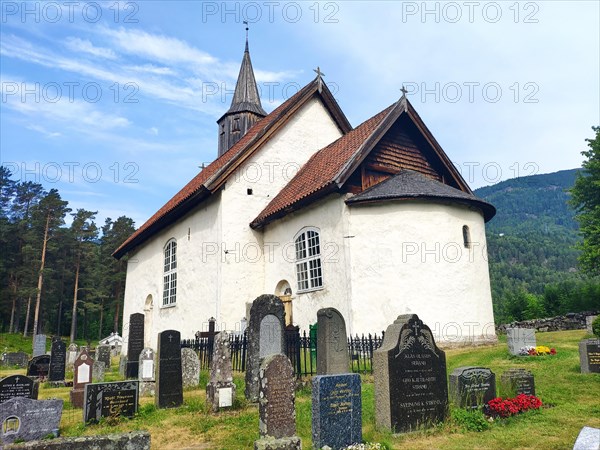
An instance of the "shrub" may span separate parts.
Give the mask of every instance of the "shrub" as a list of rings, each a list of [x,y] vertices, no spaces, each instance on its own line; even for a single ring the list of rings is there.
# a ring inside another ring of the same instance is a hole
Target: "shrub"
[[[460,427],[467,431],[474,431],[479,432],[487,430],[490,426],[483,413],[479,410],[469,410],[456,408],[452,410],[452,420]]]
[[[600,337],[600,315],[596,317],[596,318],[592,323],[592,331],[595,336]]]

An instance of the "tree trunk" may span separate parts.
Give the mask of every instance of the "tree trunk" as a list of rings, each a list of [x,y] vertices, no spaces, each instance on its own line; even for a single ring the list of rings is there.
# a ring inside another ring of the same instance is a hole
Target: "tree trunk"
[[[11,311],[11,315],[9,327],[9,333],[13,333],[13,327],[15,314],[16,306],[16,297],[13,297],[12,307]]]
[[[119,326],[120,306],[120,283],[117,287],[115,294],[115,307],[114,328],[114,333],[118,333]]]
[[[29,324],[30,309],[31,303],[31,296],[29,296],[28,299],[26,315],[24,329],[23,337],[27,337],[28,328]]]
[[[70,338],[70,343],[74,343],[76,337],[77,321],[77,309],[78,287],[79,276],[80,264],[80,253],[78,256],[76,266],[75,283],[73,301],[72,318]]]
[[[61,298],[59,301],[58,311],[57,324],[57,336],[62,336],[61,331],[62,310],[63,301],[61,296]]]
[[[98,336],[98,340],[100,340],[102,339],[102,335],[103,317],[103,306],[104,300],[103,298],[101,299],[100,312],[99,327]]]
[[[40,306],[41,300],[41,295],[43,284],[43,273],[44,269],[48,237],[51,216],[52,215],[48,214],[45,228],[43,244],[41,261],[38,279],[37,291],[35,311],[34,315],[33,332],[34,336],[37,333],[39,317]]]

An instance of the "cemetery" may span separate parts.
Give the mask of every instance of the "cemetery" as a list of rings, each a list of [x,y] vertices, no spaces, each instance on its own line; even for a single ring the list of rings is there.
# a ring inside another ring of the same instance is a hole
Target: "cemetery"
[[[430,329],[416,314],[399,315],[389,326],[361,367],[353,364],[355,351],[347,334],[343,315],[334,308],[324,308],[315,313],[316,331],[312,335],[314,370],[303,364],[297,354],[306,352],[302,346],[291,352],[284,325],[285,313],[277,296],[262,295],[253,302],[245,338],[245,365],[235,365],[237,336],[212,330],[205,341],[212,347],[208,363],[205,353],[182,339],[177,329],[160,332],[154,347],[144,347],[143,321],[138,318],[137,335],[133,334],[132,359],[112,356],[104,344],[80,347],[74,361],[70,364],[64,340],[53,338],[45,352],[33,357],[34,341],[28,340],[29,349],[14,349],[13,353],[28,353],[29,361],[25,367],[17,356],[0,368],[0,418],[2,425],[0,445],[51,438],[52,448],[73,448],[86,442],[101,448],[123,448],[135,441],[140,448],[172,449],[185,448],[243,448],[263,450],[378,448],[396,449],[459,448],[589,448],[600,440],[597,394],[600,384],[599,339],[583,330],[544,332],[516,328],[499,337],[499,342],[484,347],[442,348],[436,343]],[[536,338],[559,349],[553,358],[530,358],[519,355],[518,348],[535,343]],[[544,428],[543,438],[530,430]],[[99,369],[103,379],[94,374]]]

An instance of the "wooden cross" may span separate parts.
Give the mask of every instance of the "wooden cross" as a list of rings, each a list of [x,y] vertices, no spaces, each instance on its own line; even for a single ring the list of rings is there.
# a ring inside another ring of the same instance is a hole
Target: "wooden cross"
[[[320,68],[318,65],[317,69],[313,69],[314,72],[317,73],[317,77],[320,78],[321,78],[326,75],[325,74],[321,72]]]
[[[406,96],[407,91],[408,92],[404,86],[404,84],[401,89],[400,89],[404,97],[405,96]]]

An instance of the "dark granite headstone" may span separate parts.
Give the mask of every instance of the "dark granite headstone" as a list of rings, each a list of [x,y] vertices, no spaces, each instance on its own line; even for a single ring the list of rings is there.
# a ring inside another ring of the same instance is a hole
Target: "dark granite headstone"
[[[484,406],[489,401],[496,397],[496,388],[495,375],[489,368],[466,366],[455,368],[449,378],[449,389],[451,401],[457,406],[463,408],[473,409]]]
[[[51,353],[48,380],[52,382],[63,382],[65,379],[66,357],[66,344],[59,338],[52,340],[51,349]]]
[[[361,392],[361,382],[359,374],[340,374],[336,375],[321,375],[313,377],[312,382],[312,436],[313,448],[321,448],[328,445],[332,450],[345,448],[353,444],[362,443],[362,415]]]
[[[506,329],[507,337],[507,343],[510,354],[515,355],[520,355],[521,349],[526,349],[532,347],[536,347],[535,329],[531,329],[514,327]]]
[[[510,369],[504,372],[501,376],[502,395],[506,397],[515,397],[520,394],[535,395],[535,390],[534,377],[531,372],[521,368],[517,369]]]
[[[259,432],[261,439],[255,442],[255,449],[301,449],[301,439],[296,436],[295,395],[295,380],[291,363],[285,355],[278,354],[266,357],[261,364],[259,372],[259,384],[260,388],[259,397]]]
[[[581,373],[600,373],[600,339],[596,338],[591,339],[587,339],[580,341],[579,345],[580,363]]]
[[[0,380],[0,404],[14,397],[24,397],[32,399],[37,399],[38,395],[37,383],[33,379],[23,375],[12,375]]]
[[[140,313],[130,314],[127,358],[127,363],[125,377],[129,379],[132,378],[138,379],[139,356],[144,347],[144,314]]]
[[[182,366],[181,355],[180,332],[173,330],[166,330],[158,334],[156,380],[156,390],[155,403],[157,408],[167,408],[180,406],[183,402]]]
[[[345,320],[339,311],[333,308],[324,308],[317,312],[318,323],[317,334],[317,374],[323,375],[348,373],[350,365]]]
[[[400,315],[393,324],[388,327],[381,347],[374,352],[373,359],[376,425],[382,429],[400,433],[427,427],[444,420],[448,410],[448,395],[445,353],[437,347],[430,329],[414,314]]]
[[[46,354],[46,346],[47,336],[42,334],[38,334],[33,336],[33,351],[32,356],[34,357]]]
[[[29,357],[26,353],[22,352],[9,352],[3,354],[2,365],[7,366],[15,366],[23,368],[28,366]]]
[[[111,349],[110,345],[98,345],[96,348],[96,360],[100,362],[104,363],[106,369],[109,369],[111,365]]]
[[[50,355],[43,354],[32,358],[28,363],[27,376],[34,377],[45,378],[48,376],[50,363]]]
[[[197,387],[199,383],[200,371],[200,362],[198,356],[194,350],[190,348],[181,348],[182,368],[182,382],[184,388],[193,387]]]
[[[140,354],[139,365],[139,395],[142,396],[155,394],[155,366],[156,362],[155,357],[155,351],[151,348],[144,348]]]
[[[37,400],[21,397],[15,397],[3,403],[0,409],[0,447],[18,440],[21,441],[29,441],[44,438],[51,434],[57,437],[60,424],[63,406],[63,400],[54,399],[50,400]]]
[[[217,412],[221,408],[228,408],[233,406],[233,402],[235,398],[236,387],[233,382],[232,367],[230,356],[230,346],[229,335],[225,332],[219,332],[215,338],[213,355],[209,377],[209,382],[206,388],[206,393],[207,403],[213,412]]]
[[[79,408],[83,408],[83,398],[85,385],[92,382],[93,365],[94,361],[90,356],[86,349],[85,349],[80,352],[74,364],[74,373],[73,388],[70,392],[70,399],[73,407]]]
[[[262,359],[269,355],[283,353],[284,345],[284,335],[285,315],[283,303],[280,298],[274,295],[264,294],[255,299],[251,307],[249,324],[247,328],[247,337],[248,345],[245,380],[245,397],[252,402],[257,402],[259,389],[258,382],[258,376]]]
[[[92,422],[96,422],[102,417],[115,417],[120,416],[133,417],[137,411],[138,407],[138,381],[126,380],[128,381],[101,383],[90,383],[85,385],[85,404],[83,410],[83,417],[84,423]]]

